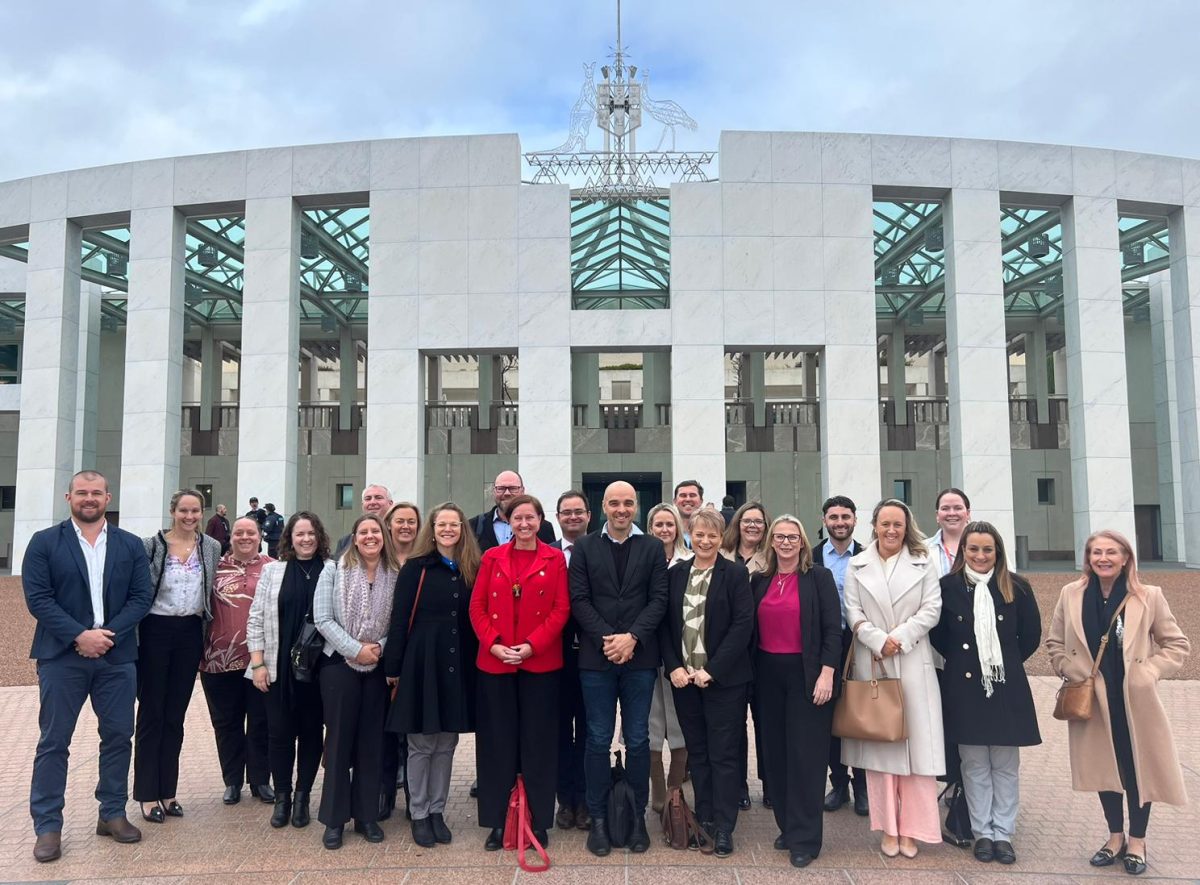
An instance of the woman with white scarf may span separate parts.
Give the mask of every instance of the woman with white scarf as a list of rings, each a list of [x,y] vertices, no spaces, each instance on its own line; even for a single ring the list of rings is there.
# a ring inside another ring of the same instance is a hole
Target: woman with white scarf
[[[353,816],[355,830],[369,842],[381,842],[385,836],[378,823],[380,769],[388,690],[383,670],[379,665],[389,627],[398,570],[390,536],[379,516],[366,513],[353,524],[352,542],[339,561],[334,576],[327,568],[314,594],[313,621],[325,640],[323,663],[319,671],[326,730],[325,753],[326,770],[318,818],[326,827],[322,842],[327,849],[341,848],[344,824]]]
[[[1023,664],[1038,648],[1042,622],[1036,600],[1027,581],[1008,571],[1004,545],[997,528],[986,522],[976,521],[966,525],[951,571],[941,580],[942,606],[940,621],[929,635],[934,646],[945,658],[942,705],[947,743],[958,745],[966,800],[975,838],[974,855],[981,862],[1014,863],[1016,856],[1012,845],[1019,803],[1019,747],[1041,744],[1034,703]]]

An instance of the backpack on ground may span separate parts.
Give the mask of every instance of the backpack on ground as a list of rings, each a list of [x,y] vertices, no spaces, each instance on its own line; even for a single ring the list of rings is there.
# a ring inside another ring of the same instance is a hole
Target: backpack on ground
[[[633,790],[627,779],[620,752],[617,751],[615,764],[611,770],[612,781],[607,802],[608,814],[607,825],[610,842],[613,847],[623,848],[627,846],[633,834],[635,821],[639,812],[635,800]]]

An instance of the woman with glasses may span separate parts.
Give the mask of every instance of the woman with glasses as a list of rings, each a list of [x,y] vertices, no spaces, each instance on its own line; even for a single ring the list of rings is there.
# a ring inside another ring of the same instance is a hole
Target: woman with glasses
[[[750,578],[755,608],[755,688],[766,755],[773,783],[773,811],[780,833],[773,847],[788,851],[793,867],[804,868],[820,855],[823,838],[823,800],[826,764],[831,730],[835,675],[841,652],[841,612],[836,585],[830,570],[812,563],[812,551],[803,526],[795,516],[783,515],[774,520],[767,534],[771,542],[764,559],[764,569]]]
[[[872,830],[882,830],[881,852],[888,857],[916,857],[918,841],[936,844],[943,840],[937,805],[937,777],[946,771],[940,693],[933,662],[933,647],[927,636],[938,623],[942,607],[938,568],[923,540],[909,507],[897,499],[880,501],[872,516],[872,542],[850,561],[844,583],[845,617],[855,638],[854,679],[871,680],[873,660],[880,661],[885,676],[901,679],[906,739],[894,742],[843,739],[843,763],[866,772]]]
[[[737,509],[725,530],[722,541],[721,554],[746,566],[751,573],[762,570],[766,552],[769,546],[767,534],[768,516],[762,504],[758,502],[748,502]]]
[[[388,715],[387,729],[408,736],[407,780],[413,840],[423,848],[451,842],[452,835],[444,819],[455,749],[460,734],[475,731],[475,659],[477,643],[469,618],[470,596],[480,562],[479,548],[461,509],[450,502],[433,508],[397,581],[390,628],[384,654],[386,681],[395,688],[395,698]]]

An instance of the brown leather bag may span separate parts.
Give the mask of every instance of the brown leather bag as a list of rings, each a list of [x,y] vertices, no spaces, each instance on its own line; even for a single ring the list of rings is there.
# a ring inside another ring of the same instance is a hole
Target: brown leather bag
[[[714,851],[715,846],[711,837],[698,823],[691,809],[687,804],[680,787],[671,787],[661,815],[662,826],[666,844],[672,848],[681,850],[690,848],[708,855]]]
[[[1114,613],[1108,629],[1100,641],[1100,645],[1089,676],[1081,680],[1073,682],[1064,677],[1063,682],[1057,693],[1053,717],[1062,721],[1087,721],[1092,717],[1095,691],[1095,679],[1110,638],[1114,624],[1128,601],[1127,595]]]
[[[903,694],[900,679],[882,675],[882,668],[872,654],[872,678],[868,680],[854,680],[851,675],[857,640],[853,640],[844,669],[841,695],[834,708],[832,733],[840,738],[887,742],[896,742],[906,739]]]

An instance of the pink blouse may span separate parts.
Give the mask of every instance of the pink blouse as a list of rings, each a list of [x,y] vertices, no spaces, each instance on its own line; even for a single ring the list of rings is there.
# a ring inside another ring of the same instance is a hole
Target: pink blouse
[[[801,654],[803,649],[801,629],[801,610],[797,574],[777,575],[771,579],[766,592],[759,604],[757,613],[759,638],[758,645],[760,650],[774,654]]]

